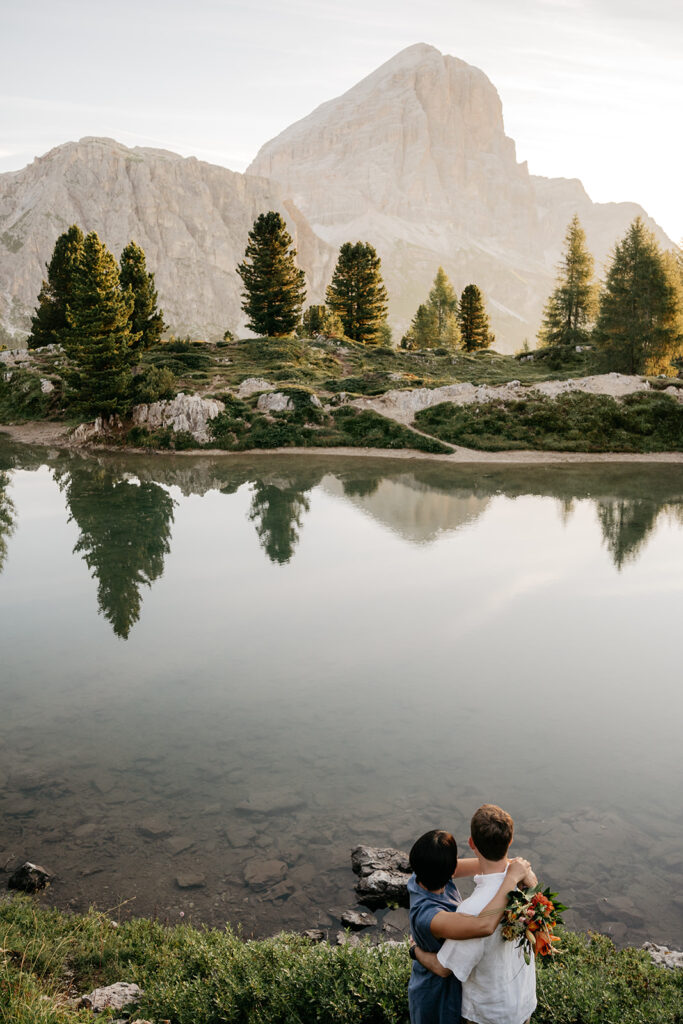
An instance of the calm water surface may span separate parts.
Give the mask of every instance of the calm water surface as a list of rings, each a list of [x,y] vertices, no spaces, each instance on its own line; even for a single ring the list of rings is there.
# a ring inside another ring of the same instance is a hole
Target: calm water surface
[[[285,457],[89,457],[0,443],[0,870],[31,858],[59,876],[44,899],[62,906],[123,908],[120,912],[244,925],[245,934],[337,924],[340,912],[354,904],[349,852],[358,842],[406,848],[426,828],[448,827],[464,845],[470,814],[484,800],[503,804],[517,820],[515,851],[531,857],[539,875],[571,904],[570,924],[609,931],[619,941],[683,943],[680,633],[683,616],[683,467],[614,465],[488,468],[359,458]]]

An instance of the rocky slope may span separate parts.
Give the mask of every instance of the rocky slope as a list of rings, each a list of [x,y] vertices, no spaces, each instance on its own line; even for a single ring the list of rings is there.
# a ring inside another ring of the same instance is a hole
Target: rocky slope
[[[344,95],[321,106],[262,147],[249,170],[278,182],[311,222],[315,231],[333,245],[359,237],[374,242],[382,258],[396,322],[404,325],[425,296],[438,265],[442,263],[459,290],[472,280],[485,290],[501,351],[511,351],[526,337],[533,343],[545,298],[551,289],[566,227],[575,211],[581,216],[591,248],[600,263],[634,217],[647,214],[635,204],[593,204],[577,180],[539,178],[529,174],[526,164],[517,162],[514,142],[505,135],[501,102],[495,88],[483,72],[426,44],[419,44],[404,50]],[[650,220],[663,245],[672,243]]]
[[[161,150],[126,147],[109,139],[89,138],[59,146],[21,171],[0,175],[0,343],[26,332],[48,258],[58,235],[73,222],[98,233],[117,256],[131,237],[142,246],[155,273],[162,307],[173,332],[218,339],[226,328],[243,330],[236,265],[243,256],[248,231],[258,213],[275,208],[285,216],[307,275],[310,302],[322,301],[340,242],[361,239],[372,242],[381,254],[389,290],[391,321],[398,340],[442,263],[459,291],[472,280],[485,290],[500,351],[514,351],[526,337],[533,344],[544,301],[551,288],[566,226],[574,212],[578,212],[599,263],[641,209],[634,204],[593,204],[578,180],[534,178],[516,158],[514,142],[505,135],[500,97],[484,72],[420,43],[403,51],[342,96],[329,101],[264,145],[245,175]],[[651,221],[663,245],[673,244]]]
[[[21,171],[0,175],[0,325],[8,332],[25,332],[56,237],[74,222],[86,231],[95,230],[117,256],[131,238],[146,251],[148,266],[155,272],[160,301],[167,321],[175,333],[189,332],[215,338],[243,323],[239,297],[242,284],[234,269],[244,254],[249,229],[257,215],[272,208],[282,213],[298,248],[300,263],[307,273],[307,285],[313,295],[321,295],[334,261],[334,251],[311,231],[305,218],[274,183],[161,150],[128,148],[110,139],[87,138],[55,148]]]

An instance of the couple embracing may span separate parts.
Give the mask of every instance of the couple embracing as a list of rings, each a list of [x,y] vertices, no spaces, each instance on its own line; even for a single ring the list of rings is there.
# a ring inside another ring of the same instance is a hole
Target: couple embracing
[[[527,964],[518,945],[503,939],[499,925],[506,906],[507,894],[519,885],[531,886],[537,883],[529,862],[520,858],[508,860],[508,850],[512,841],[514,825],[511,816],[494,804],[480,806],[472,818],[469,845],[476,857],[458,860],[456,840],[450,833],[436,829],[418,838],[410,852],[410,863],[413,873],[409,882],[412,968],[409,986],[410,1024],[460,1024],[461,1018],[464,1024],[526,1024],[536,1006],[534,957]],[[454,879],[474,875],[475,891],[462,903]]]

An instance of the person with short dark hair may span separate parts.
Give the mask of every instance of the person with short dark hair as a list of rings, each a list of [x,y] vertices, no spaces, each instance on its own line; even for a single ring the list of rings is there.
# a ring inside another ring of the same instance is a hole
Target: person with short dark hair
[[[534,957],[526,964],[522,951],[516,943],[504,940],[497,925],[490,935],[456,941],[444,941],[435,956],[430,952],[415,951],[420,963],[440,976],[444,970],[450,970],[462,983],[462,1024],[527,1024],[536,1007],[535,974]],[[486,803],[476,811],[472,818],[469,845],[477,857],[479,872],[474,877],[475,889],[471,896],[461,903],[456,919],[464,912],[478,914],[507,889],[510,862],[506,856],[514,833],[514,823],[509,814],[496,805]],[[524,879],[525,884],[536,884],[534,879]]]
[[[432,830],[421,836],[414,844],[408,856],[413,873],[408,883],[411,933],[416,945],[411,951],[414,960],[409,985],[409,1004],[411,1024],[456,1024],[460,1021],[461,1005],[461,982],[450,970],[441,966],[432,954],[429,968],[421,964],[413,953],[418,947],[435,955],[446,939],[465,939],[491,935],[500,921],[508,893],[521,881],[530,876],[530,864],[520,858],[512,862],[501,887],[477,917],[455,912],[461,899],[453,878],[474,874],[480,864],[477,858],[458,860],[457,844],[451,833],[443,830]]]

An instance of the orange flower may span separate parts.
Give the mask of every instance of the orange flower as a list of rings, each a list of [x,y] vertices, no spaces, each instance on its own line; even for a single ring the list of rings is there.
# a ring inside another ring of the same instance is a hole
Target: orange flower
[[[548,953],[552,953],[552,944],[545,932],[539,931],[536,935],[535,952],[537,955],[542,956],[548,955]]]

